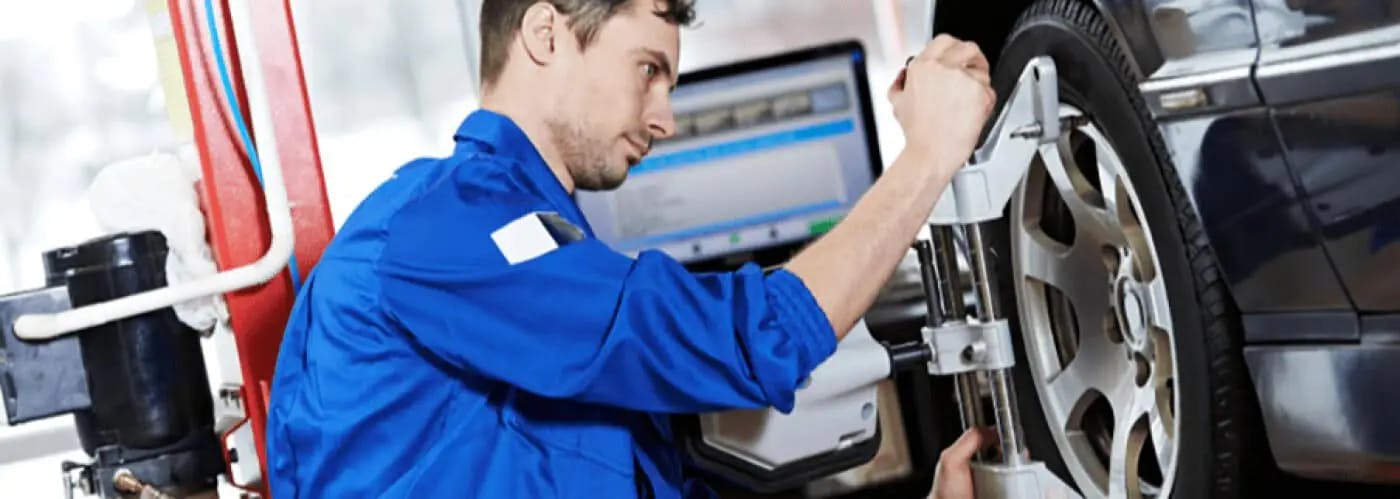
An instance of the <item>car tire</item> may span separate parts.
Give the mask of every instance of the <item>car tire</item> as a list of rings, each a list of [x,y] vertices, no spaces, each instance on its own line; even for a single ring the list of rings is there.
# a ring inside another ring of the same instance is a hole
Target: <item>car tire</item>
[[[1075,107],[1115,150],[1137,197],[1134,207],[1150,234],[1150,252],[1158,262],[1172,328],[1169,341],[1175,370],[1167,392],[1172,394],[1176,464],[1171,483],[1157,484],[1175,497],[1255,497],[1263,484],[1246,478],[1271,468],[1250,379],[1242,355],[1242,333],[1239,318],[1202,227],[1140,94],[1130,63],[1098,12],[1086,2],[1071,0],[1041,0],[1026,10],[1012,29],[993,72],[993,84],[1000,98],[1008,97],[1022,69],[1033,56],[1049,55],[1057,65],[1061,103]],[[1086,466],[1080,465],[1079,481],[1070,470],[1070,459],[1085,460],[1085,452],[1052,433],[1041,392],[1051,380],[1037,374],[1028,357],[1027,340],[1049,332],[1035,329],[1023,300],[1037,299],[1018,291],[1029,282],[1017,264],[1015,209],[1023,204],[1013,203],[1006,216],[989,230],[999,271],[998,292],[1011,325],[1018,358],[1013,376],[1026,441],[1032,455],[1089,497],[1106,496],[1108,483],[1084,483]],[[1029,179],[1018,196],[1029,196]],[[1106,317],[1105,330],[1114,319]]]

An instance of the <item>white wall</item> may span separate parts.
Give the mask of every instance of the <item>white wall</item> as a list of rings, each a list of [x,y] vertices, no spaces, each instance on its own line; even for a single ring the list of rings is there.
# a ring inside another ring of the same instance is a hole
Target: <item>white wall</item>
[[[403,164],[417,157],[449,155],[456,126],[477,104],[461,13],[456,0],[297,0],[293,3],[333,220],[338,228],[362,198]]]

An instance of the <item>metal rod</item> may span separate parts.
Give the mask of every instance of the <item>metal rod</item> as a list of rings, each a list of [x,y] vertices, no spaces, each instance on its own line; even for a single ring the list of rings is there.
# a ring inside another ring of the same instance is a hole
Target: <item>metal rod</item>
[[[960,320],[965,318],[966,310],[962,294],[954,235],[954,229],[949,226],[930,226],[935,273],[934,278],[937,286],[942,316]]]
[[[986,418],[983,411],[982,398],[976,373],[963,373],[955,376],[955,388],[959,406],[963,429],[986,427]]]
[[[948,226],[930,225],[931,240],[920,245],[920,263],[925,270],[924,277],[925,291],[929,308],[930,326],[935,327],[946,322],[965,320],[966,310],[963,300],[953,228]],[[986,417],[983,411],[982,398],[975,373],[956,374],[954,386],[963,429],[986,427]],[[982,460],[979,452],[978,461]]]
[[[962,419],[963,429],[986,426],[981,399],[981,395],[978,385],[978,381],[975,373],[964,373],[955,375],[955,387]]]
[[[1001,318],[997,297],[993,294],[995,289],[990,270],[990,250],[986,247],[983,236],[984,228],[983,224],[973,224],[966,227],[971,252],[970,259],[972,266],[973,278],[978,294],[979,301],[978,318],[984,321],[992,321]]]
[[[988,372],[989,389],[995,415],[1001,453],[1004,464],[1023,464],[1025,445],[1016,405],[1014,387],[1009,369],[999,369]],[[980,320],[987,322],[999,320],[1002,316],[991,272],[991,251],[986,245],[983,234],[986,229],[981,223],[966,226],[969,242],[974,281],[979,300],[978,315]]]
[[[932,242],[927,240],[917,240],[914,246],[919,263],[921,280],[927,312],[926,325],[933,327],[943,324],[948,318],[943,312],[937,280],[937,270],[934,265]]]
[[[1011,374],[1010,369],[998,369],[989,372],[989,383],[995,415],[1001,453],[1004,464],[1024,464],[1026,456],[1024,454],[1025,449],[1013,385],[1010,378]]]

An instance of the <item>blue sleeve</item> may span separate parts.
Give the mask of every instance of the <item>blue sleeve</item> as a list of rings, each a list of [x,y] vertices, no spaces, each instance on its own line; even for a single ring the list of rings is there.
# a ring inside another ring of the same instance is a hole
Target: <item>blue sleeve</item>
[[[595,239],[584,239],[515,265],[447,267],[429,264],[389,245],[380,264],[383,298],[391,318],[424,348],[450,366],[501,381],[545,397],[564,398],[650,412],[692,413],[737,408],[774,407],[786,413],[793,407],[795,389],[816,366],[832,354],[836,345],[832,327],[803,282],[783,269],[767,274],[752,264],[732,273],[693,274],[661,252],[645,252],[635,259],[616,253]]]

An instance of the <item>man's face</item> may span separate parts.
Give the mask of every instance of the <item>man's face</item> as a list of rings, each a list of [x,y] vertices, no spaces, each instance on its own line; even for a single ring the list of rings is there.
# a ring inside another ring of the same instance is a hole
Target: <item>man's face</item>
[[[571,31],[560,42],[560,74],[564,90],[555,94],[554,113],[547,121],[554,143],[579,190],[610,190],[621,185],[630,169],[646,155],[653,139],[668,137],[674,133],[674,119],[670,106],[670,92],[674,88],[679,46],[679,28],[652,13],[665,4],[660,0],[632,0],[602,26],[587,49],[580,51]]]

